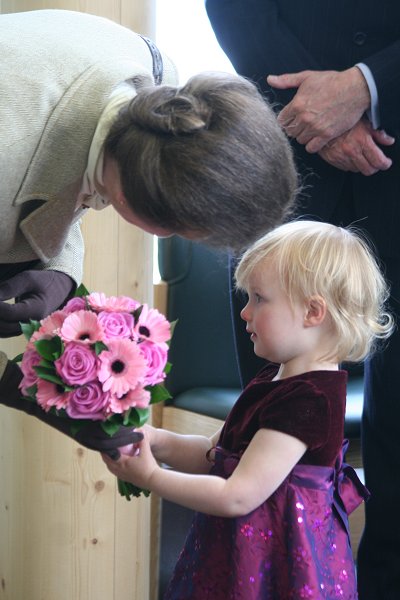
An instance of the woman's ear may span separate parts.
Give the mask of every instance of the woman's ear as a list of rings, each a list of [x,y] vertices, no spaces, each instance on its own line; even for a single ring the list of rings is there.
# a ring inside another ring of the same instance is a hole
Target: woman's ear
[[[325,319],[327,314],[327,310],[326,301],[320,296],[313,296],[306,301],[306,312],[304,320],[304,325],[307,327],[314,327],[322,324]]]

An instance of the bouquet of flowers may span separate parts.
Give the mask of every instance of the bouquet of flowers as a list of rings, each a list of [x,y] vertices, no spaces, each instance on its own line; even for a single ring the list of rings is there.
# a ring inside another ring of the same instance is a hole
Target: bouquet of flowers
[[[15,360],[22,360],[21,365],[23,376],[20,386],[23,395],[39,405],[45,412],[50,412],[69,420],[71,435],[75,434],[90,421],[100,421],[102,429],[111,437],[123,426],[141,427],[149,418],[149,405],[171,397],[162,383],[171,366],[167,360],[170,339],[172,335],[172,324],[158,311],[125,296],[107,297],[102,293],[90,293],[81,285],[74,296],[64,307],[39,322],[35,321],[21,325],[24,334],[28,340],[27,349]],[[148,495],[148,491],[118,480],[118,491],[130,501],[131,496]],[[132,447],[120,450],[129,453]]]

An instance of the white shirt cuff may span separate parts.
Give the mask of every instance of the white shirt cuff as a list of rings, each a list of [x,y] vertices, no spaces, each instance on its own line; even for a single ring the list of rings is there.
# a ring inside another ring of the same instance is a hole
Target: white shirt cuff
[[[367,111],[367,115],[374,129],[379,128],[380,124],[379,106],[378,93],[374,78],[372,73],[369,67],[363,63],[357,63],[355,66],[359,68],[363,75],[365,79],[368,86],[371,98],[371,108]]]

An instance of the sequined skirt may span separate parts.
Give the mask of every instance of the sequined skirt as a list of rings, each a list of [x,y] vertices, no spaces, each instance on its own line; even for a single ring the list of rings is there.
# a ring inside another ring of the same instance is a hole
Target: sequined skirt
[[[335,468],[304,465],[298,465],[270,498],[250,514],[236,519],[217,517],[196,513],[167,591],[163,600],[335,600],[353,600],[357,598],[356,574],[350,544],[347,515],[369,495],[350,466],[343,464],[341,454]],[[227,478],[237,465],[239,458],[218,448],[212,474]]]

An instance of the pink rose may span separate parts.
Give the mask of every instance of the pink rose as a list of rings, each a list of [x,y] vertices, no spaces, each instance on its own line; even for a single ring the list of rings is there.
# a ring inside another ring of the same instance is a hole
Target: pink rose
[[[57,372],[64,381],[70,385],[82,385],[96,379],[98,362],[96,354],[87,345],[73,342],[66,346],[65,350],[61,357],[55,361],[55,365]]]
[[[101,420],[105,420],[105,411],[109,402],[109,394],[103,392],[100,384],[95,380],[75,389],[75,390],[70,393],[69,403],[66,409],[67,414],[72,418],[76,419],[83,418],[81,419]]]
[[[63,306],[63,311],[67,314],[78,311],[79,310],[85,310],[86,308],[86,302],[84,298],[80,297],[75,297],[71,299],[70,299],[64,307]]]
[[[106,340],[112,338],[128,338],[132,336],[134,321],[132,315],[126,312],[106,312],[104,311],[99,313],[98,320],[102,327],[104,332],[104,336]]]
[[[168,349],[167,344],[155,344],[150,341],[145,341],[139,344],[140,350],[146,359],[148,367],[146,373],[143,385],[152,385],[159,383],[165,379],[165,373],[163,372],[167,361]]]
[[[24,353],[21,365],[21,370],[24,376],[19,386],[25,396],[27,393],[27,389],[38,382],[38,376],[34,368],[36,366],[40,363],[41,357],[34,348],[28,348]]]

